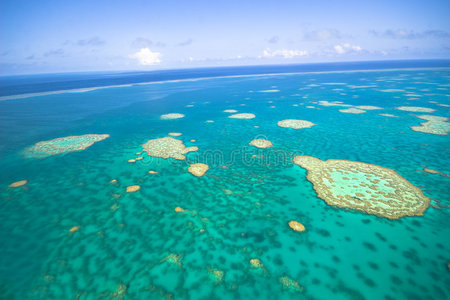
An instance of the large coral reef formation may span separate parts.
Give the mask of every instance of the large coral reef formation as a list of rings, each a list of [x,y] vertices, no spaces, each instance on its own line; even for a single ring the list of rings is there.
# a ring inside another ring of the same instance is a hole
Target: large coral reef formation
[[[186,147],[182,141],[171,137],[163,137],[165,138],[153,139],[149,140],[143,145],[143,149],[149,156],[163,158],[165,159],[172,158],[180,160],[184,160],[187,153],[197,151],[199,148],[194,146],[190,147]]]
[[[308,171],[307,178],[313,185],[318,197],[324,200],[327,204],[343,208],[356,210],[390,219],[397,219],[406,216],[421,216],[430,204],[430,198],[426,197],[419,188],[416,187],[393,170],[376,165],[352,161],[331,159],[324,161],[318,159],[310,156],[296,156],[293,161],[296,164],[304,168]]]
[[[421,119],[426,120],[426,122],[424,122],[420,123],[420,126],[411,126],[410,128],[414,131],[438,135],[448,135],[448,132],[450,132],[450,123],[448,122],[449,118],[445,117],[436,116],[428,115],[423,115],[419,116],[416,116]]]
[[[34,146],[30,147],[25,150],[25,156],[32,158],[45,158],[50,156],[64,154],[72,152],[84,150],[93,145],[93,144],[106,139],[111,136],[108,134],[87,134],[85,135],[75,136],[71,136],[53,139],[51,140],[38,142]]]

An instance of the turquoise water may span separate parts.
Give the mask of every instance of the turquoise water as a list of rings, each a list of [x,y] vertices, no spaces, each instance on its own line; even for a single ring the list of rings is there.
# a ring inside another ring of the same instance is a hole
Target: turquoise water
[[[0,286],[0,299],[166,299],[424,299],[450,299],[450,211],[450,177],[424,172],[427,167],[450,175],[450,136],[415,132],[409,128],[425,121],[415,116],[426,114],[396,110],[397,106],[418,106],[436,109],[432,115],[450,117],[450,103],[449,69],[408,69],[223,78],[115,87],[84,92],[49,95],[0,102]],[[440,200],[441,208],[429,207],[421,217],[408,217],[392,220],[329,206],[317,196],[303,169],[291,163],[294,155],[310,155],[322,160],[337,159],[360,161],[393,169],[431,198]],[[24,158],[23,150],[40,141],[81,134],[110,134],[109,138],[81,151],[40,159]],[[197,146],[199,150],[186,155],[186,161],[148,157],[144,152],[142,160],[128,163],[148,140],[165,137],[170,132],[180,132],[185,146]],[[319,100],[338,101],[353,105],[372,105],[384,108],[360,114],[340,113],[341,107],[325,107],[317,104]],[[302,119],[318,124],[310,128],[296,130],[278,127],[276,122],[285,119]],[[211,167],[203,177],[195,177],[186,171],[191,162],[205,162]],[[305,288],[302,292],[282,288],[279,278],[287,275]],[[271,149],[258,149],[247,145],[254,138],[266,138],[274,144]],[[230,119],[224,109],[256,114],[252,120]],[[305,232],[294,232],[287,225],[290,220],[297,220],[307,228]],[[186,117],[176,120],[160,120],[159,115],[180,112]],[[257,257],[264,265],[265,272],[252,268],[249,261]],[[222,281],[217,281],[210,273],[211,269],[224,271]],[[18,180],[29,180],[25,186],[12,189],[8,185]],[[141,185],[141,190],[126,194],[126,186]],[[178,263],[166,258],[172,254],[179,255]],[[182,207],[186,213],[175,213],[175,207]],[[394,114],[398,117],[383,117],[380,113]],[[147,174],[152,169],[159,174]]]

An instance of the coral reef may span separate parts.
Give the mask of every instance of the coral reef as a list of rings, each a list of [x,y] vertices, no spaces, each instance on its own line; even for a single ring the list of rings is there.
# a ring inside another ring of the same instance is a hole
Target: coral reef
[[[185,147],[182,141],[171,137],[163,137],[165,138],[153,139],[148,141],[143,145],[143,149],[149,156],[156,157],[164,158],[165,159],[172,158],[180,160],[185,160],[185,154],[190,152],[197,151],[199,147]]]
[[[272,143],[268,140],[262,139],[254,139],[248,144],[258,148],[265,148],[272,147]]]
[[[138,185],[131,185],[133,186],[129,186],[126,188],[126,192],[129,193],[135,192],[139,190],[140,190],[140,186]]]
[[[401,106],[396,108],[398,110],[399,110],[411,112],[420,112],[431,113],[435,111],[435,109],[428,108],[422,107],[405,106]]]
[[[183,208],[179,207],[175,207],[174,211],[175,209],[175,212],[184,212],[185,210]]]
[[[72,227],[69,231],[71,232],[69,233],[73,233],[79,230],[80,228],[80,226],[76,226]]]
[[[127,286],[121,283],[116,290],[111,297],[112,298],[116,298],[123,299],[127,292]]]
[[[381,107],[366,105],[362,105],[358,106],[355,106],[355,108],[363,110],[377,110],[382,109]]]
[[[176,265],[181,268],[182,267],[182,263],[181,261],[183,257],[182,253],[180,256],[179,254],[171,253],[160,261],[160,263],[166,262],[166,260],[169,264]]]
[[[280,127],[296,129],[311,128],[311,127],[317,125],[309,121],[304,120],[290,119],[285,119],[287,120],[278,121],[277,124]]]
[[[223,281],[224,273],[225,275],[224,271],[218,269],[207,267],[208,272],[210,279],[214,281],[217,284]]]
[[[361,114],[367,112],[364,110],[359,109],[355,108],[349,108],[347,109],[341,109],[338,111],[344,113]]]
[[[302,232],[306,230],[305,229],[304,225],[298,222],[299,221],[291,220],[288,224],[291,229],[298,232]]]
[[[424,168],[423,171],[431,174],[438,174],[441,172],[433,169],[425,168]]]
[[[430,199],[423,194],[421,190],[413,185],[393,170],[381,167],[376,165],[352,161],[330,159],[325,161],[309,156],[296,156],[293,161],[296,164],[304,168],[308,171],[307,179],[312,183],[319,198],[323,199],[327,204],[343,208],[351,209],[391,219],[396,219],[406,216],[421,216],[430,204]]]
[[[250,259],[250,265],[254,268],[264,268],[263,264],[262,263],[259,259],[253,258],[255,259]]]
[[[25,156],[33,158],[45,158],[50,156],[69,153],[71,152],[84,150],[91,146],[95,143],[104,140],[109,137],[109,134],[85,134],[87,135],[75,136],[70,136],[61,138],[57,138],[52,140],[38,142],[33,146],[25,150]]]
[[[429,115],[422,115],[420,116],[416,116],[421,119],[426,120],[426,122],[424,122],[420,123],[420,126],[411,126],[410,128],[414,131],[432,134],[439,135],[448,135],[448,132],[450,132],[450,123],[448,122],[449,118]]]
[[[285,275],[285,276],[279,278],[279,281],[285,289],[286,289],[297,292],[302,292],[304,289],[298,282],[292,279]]]
[[[450,175],[447,174],[440,171],[428,168],[424,168],[423,171],[431,174],[438,174],[444,177],[450,177]]]
[[[188,169],[189,172],[195,176],[200,177],[202,176],[208,171],[209,167],[207,164],[201,163],[194,163],[196,164],[191,164]]]
[[[171,113],[167,114],[164,114],[159,117],[163,120],[167,120],[183,118],[186,116],[184,114],[176,113]]]
[[[342,103],[344,102],[338,101],[334,101],[328,102],[330,101],[320,100],[322,101],[318,101],[318,104],[322,106],[328,107],[335,106],[346,107],[350,107],[353,105],[347,104]]]
[[[177,137],[182,135],[182,133],[176,132],[170,132],[168,135],[172,136]]]
[[[251,113],[238,113],[240,114],[235,114],[228,116],[228,118],[237,119],[251,119],[255,118],[255,115]]]
[[[28,181],[26,180],[22,180],[20,181],[14,182],[9,185],[10,188],[16,188],[24,185],[27,184]]]

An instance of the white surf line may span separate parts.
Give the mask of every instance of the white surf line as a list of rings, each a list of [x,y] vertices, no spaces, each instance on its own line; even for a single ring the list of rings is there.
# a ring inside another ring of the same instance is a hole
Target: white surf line
[[[130,87],[134,85],[132,84],[126,84],[122,85],[103,86],[84,88],[74,89],[62,90],[43,92],[32,93],[20,94],[4,96],[0,96],[0,101],[12,100],[17,99],[23,99],[33,97],[35,97],[51,95],[67,93],[81,93],[88,92],[100,89],[112,88],[117,87]]]
[[[270,76],[283,76],[315,74],[345,73],[372,72],[387,72],[404,70],[405,71],[437,70],[450,70],[450,68],[444,67],[428,68],[408,68],[386,69],[369,69],[355,70],[333,71],[300,72],[276,73],[253,74],[241,75],[229,75],[221,76],[203,77],[184,79],[170,80],[158,81],[142,82],[119,85],[101,86],[85,88],[63,90],[33,93],[20,94],[4,96],[0,96],[0,101],[29,98],[50,95],[66,93],[79,93],[102,89],[120,87],[129,87],[137,85],[145,85],[169,83],[186,82],[205,80],[233,78],[261,77]]]

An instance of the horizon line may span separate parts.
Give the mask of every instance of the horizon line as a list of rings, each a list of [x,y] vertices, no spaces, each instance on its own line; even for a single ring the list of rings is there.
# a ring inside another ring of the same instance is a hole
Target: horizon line
[[[130,87],[140,85],[147,85],[180,82],[198,81],[203,80],[248,77],[273,76],[283,76],[309,74],[334,73],[368,72],[385,71],[383,72],[402,70],[406,70],[410,71],[415,70],[444,69],[449,69],[450,65],[441,67],[437,66],[433,67],[411,67],[389,68],[362,69],[348,70],[331,70],[309,71],[286,72],[266,73],[241,74],[227,75],[220,75],[205,77],[206,76],[175,79],[136,82],[111,85],[105,85],[86,87],[67,89],[54,90],[41,92],[34,92],[1,96],[0,97],[0,101],[16,100],[43,96],[67,93],[82,93],[102,89],[124,87]],[[429,60],[419,60],[422,61],[431,61]],[[447,60],[450,64],[450,60]],[[185,70],[191,70],[190,68]]]
[[[256,67],[272,67],[295,66],[320,65],[325,64],[344,64],[382,62],[405,62],[446,61],[450,62],[450,57],[446,58],[437,58],[415,59],[417,58],[409,59],[387,59],[359,60],[337,61],[306,62],[298,63],[277,63],[259,64],[237,65],[231,65],[203,66],[181,67],[172,67],[149,70],[132,69],[102,70],[76,71],[45,72],[35,73],[0,74],[0,78],[22,76],[47,75],[81,74],[85,74],[87,73],[92,74],[99,73],[103,74],[112,73],[136,73],[141,72],[148,73],[162,71],[180,70],[215,69],[237,68]]]

